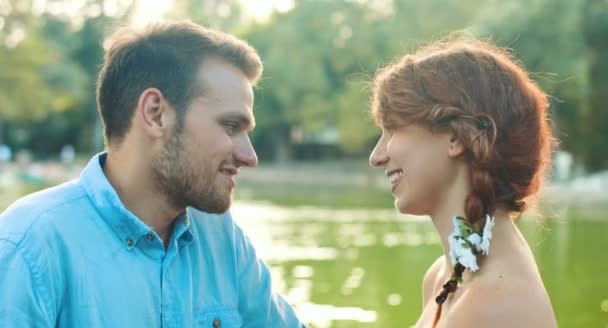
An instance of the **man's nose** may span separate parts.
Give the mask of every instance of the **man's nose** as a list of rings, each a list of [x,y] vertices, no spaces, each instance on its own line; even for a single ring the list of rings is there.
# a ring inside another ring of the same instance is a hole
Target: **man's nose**
[[[237,161],[241,166],[254,167],[258,165],[258,159],[254,149],[249,138],[246,134],[243,138],[240,138],[235,146],[234,156]]]

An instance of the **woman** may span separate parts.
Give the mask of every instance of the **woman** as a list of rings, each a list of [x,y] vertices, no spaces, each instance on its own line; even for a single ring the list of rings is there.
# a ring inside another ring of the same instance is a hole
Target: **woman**
[[[382,128],[382,135],[370,157],[370,165],[384,168],[395,198],[395,205],[400,212],[417,215],[429,215],[439,235],[444,253],[428,270],[423,280],[423,311],[415,327],[556,327],[554,313],[530,249],[514,222],[526,207],[529,198],[537,193],[550,160],[551,147],[554,142],[546,116],[548,104],[547,95],[528,77],[524,68],[505,51],[487,42],[472,40],[454,40],[433,44],[380,70],[374,81],[372,112],[376,122]]]

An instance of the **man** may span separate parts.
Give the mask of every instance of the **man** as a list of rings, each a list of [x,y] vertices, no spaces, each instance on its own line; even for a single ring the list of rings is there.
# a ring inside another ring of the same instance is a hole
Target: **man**
[[[79,179],[26,197],[16,202],[0,216],[0,327],[302,327],[290,306],[279,296],[272,293],[268,268],[257,257],[251,243],[227,213],[239,168],[257,166],[257,159],[248,135],[254,126],[252,86],[261,75],[262,65],[255,49],[234,37],[186,22],[146,26],[143,30],[122,28],[110,40],[98,82],[98,106],[104,126],[106,151],[92,158]]]

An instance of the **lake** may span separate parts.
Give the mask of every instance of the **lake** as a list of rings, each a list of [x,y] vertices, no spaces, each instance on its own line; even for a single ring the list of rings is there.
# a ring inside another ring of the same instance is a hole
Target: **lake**
[[[428,218],[399,215],[393,209],[335,209],[328,207],[282,206],[261,202],[237,201],[233,208],[233,216],[250,236],[260,255],[270,266],[276,288],[296,307],[302,318],[316,328],[369,327],[408,327],[414,324],[421,310],[421,282],[426,269],[442,252],[433,227]],[[608,327],[608,256],[608,222],[604,216],[579,216],[563,211],[547,219],[524,217],[518,221],[518,225],[531,246],[554,307],[560,327]]]

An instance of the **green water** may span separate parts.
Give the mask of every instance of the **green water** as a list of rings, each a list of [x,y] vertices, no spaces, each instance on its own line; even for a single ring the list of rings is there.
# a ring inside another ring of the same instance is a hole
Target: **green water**
[[[303,318],[310,322],[313,327],[410,327],[417,320],[421,307],[421,281],[426,270],[440,254],[441,250],[432,225],[423,218],[412,219],[398,215],[391,210],[337,209],[313,207],[291,207],[237,202],[234,215],[252,239],[272,269],[279,290],[297,307]],[[571,216],[567,212],[558,217],[541,221],[529,217],[520,219],[518,225],[530,243],[552,302],[560,327],[608,327],[608,223],[605,218]]]

